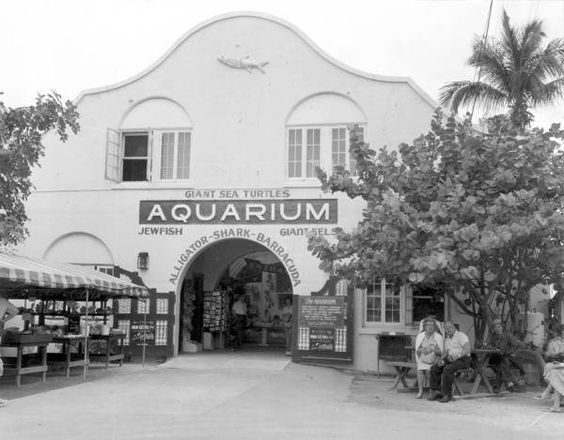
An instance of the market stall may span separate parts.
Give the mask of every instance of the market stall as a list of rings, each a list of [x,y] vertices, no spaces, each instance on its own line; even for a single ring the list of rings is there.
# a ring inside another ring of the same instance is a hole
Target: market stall
[[[18,383],[20,375],[40,371],[45,375],[47,368],[45,364],[46,349],[45,344],[52,341],[53,336],[44,324],[46,315],[70,316],[72,311],[71,304],[78,302],[85,304],[80,309],[81,316],[77,325],[72,326],[70,322],[54,334],[56,341],[80,338],[82,347],[83,360],[72,360],[65,351],[67,374],[71,366],[82,366],[86,378],[89,359],[90,326],[93,315],[107,313],[105,305],[108,300],[127,297],[143,300],[149,296],[146,288],[82,266],[61,263],[40,259],[0,252],[0,294],[10,299],[15,299],[41,301],[41,305],[34,309],[21,308],[23,313],[27,315],[25,328],[16,331],[6,332],[2,339],[2,345],[18,349],[18,360],[14,369]],[[42,350],[42,360],[40,366],[28,367],[22,366],[21,355],[25,343],[27,347],[35,346]],[[119,337],[119,331],[101,325],[103,336],[115,335]],[[100,302],[100,308],[92,307],[93,302]],[[35,316],[39,317],[36,323]]]

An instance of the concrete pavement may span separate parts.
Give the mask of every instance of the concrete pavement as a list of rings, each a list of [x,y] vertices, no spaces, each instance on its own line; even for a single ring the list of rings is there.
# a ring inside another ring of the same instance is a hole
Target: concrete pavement
[[[87,440],[164,439],[373,439],[377,438],[410,439],[502,439],[562,438],[564,434],[564,414],[545,413],[540,410],[549,403],[533,401],[531,392],[508,397],[467,400],[444,404],[415,399],[413,394],[388,392],[392,379],[290,363],[282,354],[267,352],[245,353],[219,352],[181,356],[161,365],[150,365],[143,368],[136,364],[127,364],[120,368],[92,372],[87,382],[75,381],[72,386],[19,397],[14,393],[8,406],[0,409],[0,439],[83,439]],[[25,383],[21,388],[33,389],[36,383]],[[13,387],[1,391],[9,397]]]

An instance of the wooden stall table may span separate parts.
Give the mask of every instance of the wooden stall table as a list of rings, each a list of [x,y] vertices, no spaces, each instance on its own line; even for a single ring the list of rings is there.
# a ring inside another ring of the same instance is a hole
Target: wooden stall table
[[[491,355],[500,353],[500,351],[496,349],[471,349],[471,368],[475,376],[473,380],[471,388],[469,392],[465,392],[462,386],[460,379],[456,377],[455,378],[454,384],[460,395],[458,398],[486,397],[496,395],[500,393],[495,393],[491,384],[487,376],[487,371],[489,359]],[[483,381],[488,393],[478,393],[479,387]]]
[[[84,343],[85,337],[82,335],[64,335],[62,336],[54,337],[52,342],[55,343],[62,344],[63,348],[62,355],[62,360],[60,360],[54,356],[48,356],[48,364],[61,365],[66,369],[66,377],[70,378],[70,369],[73,367],[82,366],[82,367],[86,366],[86,371],[87,371],[89,360],[84,358]],[[71,346],[73,346],[78,344],[77,356],[73,357],[71,351]]]
[[[493,388],[487,377],[486,370],[491,355],[501,353],[501,351],[497,349],[471,349],[472,359],[472,367],[476,373],[476,377],[473,384],[471,394],[475,394],[477,392],[481,382],[483,381],[489,393],[494,393]]]
[[[108,335],[104,335],[98,334],[90,335],[89,340],[96,341],[105,341],[105,354],[90,354],[89,357],[91,362],[100,361],[105,363],[107,369],[111,362],[118,361],[120,368],[123,364],[124,354],[124,343],[125,333],[111,333]],[[120,352],[116,354],[111,354],[111,343],[117,340],[120,347]]]
[[[52,339],[52,335],[13,334],[6,333],[2,338],[2,347],[12,347],[17,349],[16,363],[15,367],[11,366],[4,366],[4,371],[9,374],[14,373],[16,377],[16,384],[19,388],[21,384],[21,376],[26,374],[41,373],[43,382],[46,382],[46,374],[48,370],[47,361],[47,347]],[[39,365],[23,366],[23,351],[24,347],[37,347],[38,353],[41,357]]]
[[[396,375],[392,387],[388,390],[391,391],[396,390],[400,382],[406,390],[413,391],[417,390],[417,379],[412,386],[409,386],[406,379],[408,374],[413,370],[417,370],[417,365],[415,362],[407,361],[386,361],[387,365],[393,366],[396,371]]]
[[[411,345],[404,345],[403,348],[406,354],[406,358],[403,360],[387,360],[386,362],[388,366],[393,366],[396,371],[393,384],[389,391],[397,390],[398,392],[403,391],[418,391],[418,383],[416,378],[412,386],[407,383],[407,376],[412,370],[417,371],[417,365],[415,361],[415,346]],[[396,389],[400,383],[403,385],[404,389]]]

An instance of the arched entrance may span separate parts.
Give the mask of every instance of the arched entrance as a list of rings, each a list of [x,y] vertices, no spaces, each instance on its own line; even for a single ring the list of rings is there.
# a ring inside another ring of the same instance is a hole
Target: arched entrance
[[[286,350],[289,333],[289,312],[293,294],[291,280],[283,264],[273,252],[259,243],[244,239],[225,239],[209,245],[196,256],[185,272],[180,291],[179,338],[179,352],[189,352],[195,349],[212,350],[236,348],[251,349],[267,348],[271,349]],[[246,319],[236,316],[242,309],[240,305],[233,307],[238,298],[245,305]]]

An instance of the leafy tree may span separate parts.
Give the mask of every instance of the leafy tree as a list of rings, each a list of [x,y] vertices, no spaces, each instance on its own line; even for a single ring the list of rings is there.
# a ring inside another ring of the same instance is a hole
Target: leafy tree
[[[505,305],[506,317],[516,330],[520,303],[524,302],[530,289],[538,284],[563,286],[564,252],[562,245],[564,238],[564,155],[558,148],[558,141],[564,137],[564,132],[555,123],[549,131],[536,129],[519,132],[505,115],[488,120],[488,134],[474,131],[469,122],[459,123],[452,117],[446,120],[438,109],[429,133],[416,139],[412,145],[402,144],[398,152],[381,149],[378,154],[360,141],[353,129],[351,139],[351,151],[357,162],[358,180],[342,169],[329,177],[319,169],[323,190],[346,193],[350,198],[361,197],[367,202],[362,218],[355,230],[347,231],[337,228],[331,241],[321,236],[309,238],[309,250],[321,260],[320,267],[363,286],[372,278],[384,278],[395,283],[438,287],[474,319],[477,341],[482,340],[486,325],[491,321],[496,300]]]
[[[40,159],[44,154],[44,147],[42,143],[42,136],[54,129],[62,142],[67,140],[69,130],[76,134],[79,129],[78,119],[79,115],[74,104],[70,101],[64,102],[58,93],[53,92],[46,95],[38,95],[34,106],[15,108],[8,108],[0,100],[0,245],[13,245],[23,240],[28,233],[24,223],[28,220],[24,205],[32,189],[32,184],[30,178],[33,167],[38,164]]]
[[[529,110],[536,106],[550,104],[564,96],[564,39],[554,39],[547,42],[541,21],[537,20],[531,21],[521,28],[512,28],[508,14],[504,10],[502,22],[503,29],[500,39],[493,38],[485,41],[479,37],[474,41],[472,54],[468,61],[469,64],[480,71],[480,78],[476,81],[457,81],[449,83],[442,87],[440,93],[440,101],[442,105],[449,105],[455,113],[462,106],[472,106],[474,102],[483,107],[485,111],[508,108],[512,122],[517,126],[526,126],[532,121],[533,117]]]

